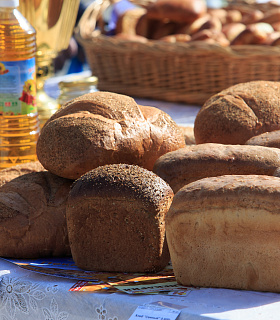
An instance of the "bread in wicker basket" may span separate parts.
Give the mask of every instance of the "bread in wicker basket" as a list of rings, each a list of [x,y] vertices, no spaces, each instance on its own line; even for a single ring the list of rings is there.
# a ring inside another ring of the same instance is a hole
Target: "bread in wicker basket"
[[[104,21],[102,20],[104,12],[112,5],[110,0],[94,1],[84,14],[75,32],[76,38],[83,47],[85,51],[88,63],[93,73],[99,80],[98,89],[115,92],[137,97],[201,105],[211,96],[237,83],[258,80],[280,81],[280,50],[278,46],[269,46],[265,43],[240,45],[224,45],[208,37],[209,29],[204,30],[204,37],[209,39],[184,42],[178,42],[173,35],[169,41],[164,41],[164,36],[160,39],[147,39],[147,41],[140,41],[136,38],[110,36],[106,35]],[[151,2],[137,1],[138,6],[140,4],[142,9],[147,10]],[[259,10],[257,5],[253,7],[264,15],[268,8],[268,3],[265,8],[261,3]],[[248,7],[239,5],[244,16],[251,12]],[[236,5],[232,5],[227,10],[236,10]],[[208,13],[214,13],[213,9],[208,9]],[[270,9],[275,9],[275,5]],[[218,16],[218,11],[214,14]]]

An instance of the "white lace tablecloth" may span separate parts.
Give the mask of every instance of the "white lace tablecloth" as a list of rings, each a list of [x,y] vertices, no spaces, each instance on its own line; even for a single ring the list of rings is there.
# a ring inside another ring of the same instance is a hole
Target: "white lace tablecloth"
[[[7,320],[13,319],[22,320],[26,319],[39,320],[88,320],[128,320],[139,305],[160,301],[181,306],[181,312],[177,319],[182,320],[214,319],[229,320],[278,320],[280,316],[280,294],[222,289],[201,288],[197,290],[192,290],[185,296],[171,296],[162,294],[130,295],[123,293],[108,293],[74,292],[69,290],[77,280],[47,275],[24,269],[15,264],[0,258],[0,320]]]

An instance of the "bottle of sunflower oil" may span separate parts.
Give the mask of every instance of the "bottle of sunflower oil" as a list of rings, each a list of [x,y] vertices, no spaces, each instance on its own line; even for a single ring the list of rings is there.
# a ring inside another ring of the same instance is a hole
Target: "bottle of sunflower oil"
[[[37,160],[36,153],[36,145],[39,134],[40,127],[36,104],[36,67],[35,63],[36,45],[36,31],[22,15],[17,8],[19,5],[19,0],[0,0],[0,170],[17,164],[31,162]]]

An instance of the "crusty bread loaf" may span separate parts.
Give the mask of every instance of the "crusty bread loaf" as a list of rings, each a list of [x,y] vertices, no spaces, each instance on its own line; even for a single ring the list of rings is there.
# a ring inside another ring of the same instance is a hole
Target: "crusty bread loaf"
[[[245,144],[248,145],[254,145],[263,146],[267,147],[280,148],[280,130],[275,130],[277,131],[266,132],[262,134],[255,136],[249,139]]]
[[[262,146],[236,145],[227,145],[212,143],[204,143],[206,144],[193,145],[187,146],[178,150],[166,154],[160,157],[156,162],[154,166],[153,171],[170,185],[174,193],[187,184],[202,178],[223,175],[233,175],[237,174],[248,175],[254,174],[261,175],[273,175],[276,168],[280,167],[280,150],[276,148],[270,148]]]
[[[0,256],[4,257],[21,258],[34,258],[70,255],[70,251],[66,223],[66,202],[70,187],[73,181],[56,176],[46,171],[27,173],[11,179],[0,187]]]
[[[229,144],[243,144],[252,137],[265,132],[280,129],[280,82],[268,81],[254,81],[235,85],[224,90],[208,99],[197,114],[194,125],[194,131],[195,139],[197,144],[211,142]]]
[[[37,143],[37,153],[38,159],[47,170],[62,177],[74,179],[91,170],[101,165],[119,163],[135,164],[151,170],[157,158],[166,153],[185,146],[183,134],[177,125],[168,114],[156,108],[147,106],[139,106],[132,97],[108,92],[94,92],[74,99],[67,103],[48,120],[42,130]]]
[[[218,287],[250,290],[280,292],[280,253],[279,249],[280,233],[280,179],[275,177],[252,175],[227,175],[202,179],[187,185],[175,195],[171,206],[166,216],[166,234],[174,272],[176,279],[180,284],[188,286],[211,287]]]
[[[137,166],[124,164],[114,164],[99,167],[87,173],[75,181],[69,195],[66,214],[68,231],[72,255],[77,266],[87,270],[119,272],[154,272],[163,269],[168,263],[170,258],[165,238],[165,217],[173,198],[173,192],[167,183],[150,171]]]
[[[35,161],[33,162],[25,163],[17,165],[4,169],[0,171],[0,187],[4,184],[10,181],[15,178],[24,174],[35,172],[45,171],[44,167],[43,167],[39,161]]]

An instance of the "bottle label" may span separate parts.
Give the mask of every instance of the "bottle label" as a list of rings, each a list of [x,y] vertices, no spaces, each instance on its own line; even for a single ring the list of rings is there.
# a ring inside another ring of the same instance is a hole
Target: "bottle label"
[[[32,59],[17,61],[0,61],[0,115],[23,115],[37,112],[36,101],[36,73],[35,58],[30,58]]]

